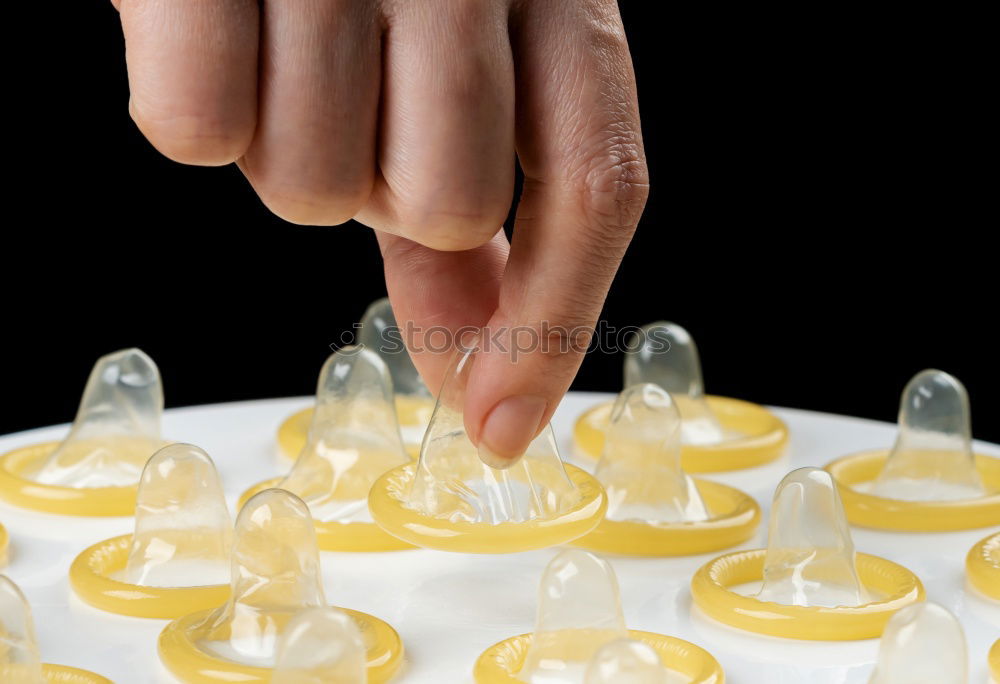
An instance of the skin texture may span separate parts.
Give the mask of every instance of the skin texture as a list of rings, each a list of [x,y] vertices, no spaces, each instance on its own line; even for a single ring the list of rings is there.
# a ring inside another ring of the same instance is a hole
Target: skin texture
[[[576,373],[611,282],[640,217],[649,190],[632,68],[616,0],[117,0],[127,47],[131,116],[157,150],[181,163],[207,165],[237,163],[263,202],[278,216],[297,224],[336,225],[353,218],[375,230],[383,256],[388,290],[399,325],[411,324],[416,333],[408,339],[416,365],[433,391],[440,385],[452,354],[424,352],[421,331],[437,325],[453,331],[486,326],[495,344],[476,357],[465,404],[466,426],[484,461],[499,468],[511,465],[548,421]],[[511,245],[500,229],[512,200],[515,154],[526,176]]]

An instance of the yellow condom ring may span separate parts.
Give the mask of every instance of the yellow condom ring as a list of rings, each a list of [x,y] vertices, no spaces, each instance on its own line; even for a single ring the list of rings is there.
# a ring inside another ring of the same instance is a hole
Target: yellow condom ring
[[[732,547],[749,539],[754,535],[761,518],[760,507],[754,499],[738,489],[707,480],[695,479],[695,483],[709,511],[723,513],[706,521],[656,525],[638,522],[603,519],[594,531],[572,543],[572,545],[597,552],[648,556],[676,556],[693,555]]]
[[[161,660],[170,672],[180,680],[189,684],[207,684],[239,682],[243,684],[269,684],[272,676],[272,668],[245,665],[219,657],[199,648],[190,638],[188,629],[205,619],[211,610],[204,610],[175,620],[167,625],[158,638],[158,649]],[[341,609],[355,621],[368,646],[367,657],[367,674],[369,684],[378,684],[388,681],[401,666],[403,657],[403,644],[397,632],[387,623],[371,615],[347,609]]]
[[[382,475],[374,484],[369,495],[369,509],[376,523],[388,533],[414,545],[440,550],[470,553],[508,553],[545,548],[570,542],[592,531],[603,517],[607,506],[606,494],[598,481],[580,468],[564,463],[568,477],[581,493],[580,499],[574,506],[553,518],[532,520],[520,523],[507,522],[498,524],[457,522],[427,516],[403,505],[403,498],[414,478],[416,464],[410,463],[393,469]]]
[[[784,452],[788,442],[788,429],[783,421],[760,405],[736,399],[716,396],[705,396],[707,402],[724,429],[741,433],[745,436],[710,445],[681,445],[681,468],[690,473],[704,473],[728,471],[759,466],[779,458]],[[573,430],[574,454],[595,460],[599,458],[603,450],[605,434],[613,404],[609,402],[592,408],[579,417]]]
[[[952,531],[996,525],[1000,518],[1000,459],[975,454],[977,468],[985,486],[991,494],[973,499],[945,501],[907,501],[883,498],[854,489],[857,484],[873,481],[881,471],[889,451],[881,449],[852,454],[833,461],[825,467],[837,483],[847,517],[852,524],[879,529],[914,531]]]
[[[23,508],[56,514],[80,516],[133,516],[136,501],[137,485],[81,488],[42,484],[27,478],[24,473],[35,472],[46,458],[54,452],[61,442],[49,442],[18,448],[0,456],[0,497],[12,504]]]
[[[287,460],[294,462],[306,444],[309,429],[311,424],[314,408],[310,407],[292,414],[282,422],[278,429],[277,440],[281,457]],[[434,400],[429,397],[418,397],[396,396],[394,401],[399,424],[403,426],[414,426],[420,424],[417,417],[421,410],[432,410],[434,406]],[[419,457],[420,444],[404,444],[408,455],[414,459]]]
[[[692,684],[722,684],[725,680],[723,670],[714,657],[702,648],[681,639],[639,630],[629,630],[629,637],[642,642],[654,649],[669,669],[685,675]],[[486,649],[476,661],[473,673],[476,684],[524,684],[517,676],[522,667],[533,636],[529,633],[508,638]]]
[[[1000,546],[1000,531],[978,542],[967,554],[966,563],[967,576],[970,582],[976,589],[992,599],[1000,600]]]
[[[998,639],[991,648],[988,655],[988,661],[992,677],[997,681],[1000,682],[1000,639]]]
[[[125,568],[133,535],[123,535],[94,544],[79,554],[71,565],[69,573],[70,584],[77,595],[88,604],[104,611],[136,617],[168,619],[219,606],[228,599],[230,592],[229,584],[194,587],[153,587],[136,585],[112,579],[113,575]]]
[[[106,678],[100,675],[84,670],[68,666],[48,664],[42,664],[42,675],[49,684],[113,684],[112,680]]]
[[[713,560],[700,568],[692,578],[691,589],[694,602],[704,613],[722,623],[753,632],[785,638],[817,640],[854,640],[872,638],[880,636],[889,618],[900,608],[925,598],[924,588],[917,576],[904,567],[882,558],[861,553],[855,554],[859,578],[869,593],[884,598],[856,607],[810,607],[787,605],[760,600],[733,592],[730,587],[762,580],[766,549],[728,553]]]
[[[0,567],[6,565],[9,559],[9,536],[5,527],[0,523]]]
[[[361,552],[372,552],[408,550],[416,547],[389,534],[376,524],[364,522],[341,523],[313,520],[319,548],[326,551]],[[241,496],[238,505],[240,509],[254,495],[266,489],[278,487],[282,478],[274,478],[257,484],[245,491]]]

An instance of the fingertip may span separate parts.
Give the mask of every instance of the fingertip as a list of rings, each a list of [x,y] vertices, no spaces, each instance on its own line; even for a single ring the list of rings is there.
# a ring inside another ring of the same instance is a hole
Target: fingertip
[[[244,155],[253,138],[253,123],[245,121],[232,122],[196,114],[183,114],[156,116],[147,113],[131,99],[128,112],[141,132],[160,153],[172,160],[184,164],[202,166],[223,166],[234,162]]]
[[[548,407],[548,400],[544,397],[532,395],[516,395],[500,400],[487,414],[477,435],[478,446],[480,459],[489,466],[500,469],[508,468],[519,460],[543,426],[542,423]]]

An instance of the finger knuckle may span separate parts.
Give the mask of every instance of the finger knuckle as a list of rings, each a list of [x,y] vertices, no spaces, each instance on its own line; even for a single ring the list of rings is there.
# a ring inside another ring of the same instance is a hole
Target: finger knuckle
[[[209,115],[195,114],[176,114],[162,115],[148,112],[132,107],[132,117],[143,134],[162,154],[175,161],[187,164],[215,166],[232,163],[243,155],[249,146],[253,133],[252,126],[232,123]]]
[[[400,232],[412,240],[431,248],[444,251],[461,251],[473,249],[489,242],[501,227],[507,210],[497,203],[492,205],[474,202],[435,203],[429,207],[405,207],[399,210]]]
[[[368,193],[365,189],[360,188],[353,190],[343,187],[336,189],[287,184],[258,180],[255,175],[255,188],[261,200],[271,212],[288,222],[301,225],[329,226],[342,224],[354,217],[367,201]]]

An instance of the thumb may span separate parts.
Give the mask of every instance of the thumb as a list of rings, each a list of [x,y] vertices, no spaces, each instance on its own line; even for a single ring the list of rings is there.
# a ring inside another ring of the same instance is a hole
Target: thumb
[[[500,284],[497,308],[485,326],[480,349],[468,381],[465,405],[465,426],[483,461],[494,467],[512,466],[550,419],[579,368],[611,283],[632,236],[648,195],[648,177],[643,151],[631,61],[615,3],[593,0],[584,4],[591,12],[566,11],[560,3],[525,3],[513,27],[513,42],[518,45],[517,114],[517,150],[525,177],[506,268]],[[567,31],[551,32],[545,26],[561,25]]]

